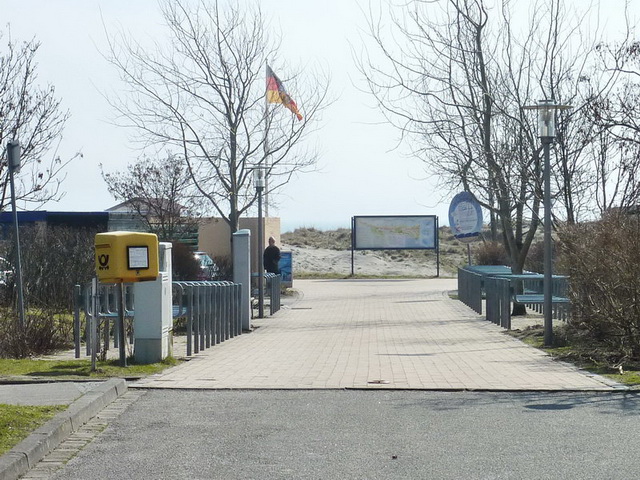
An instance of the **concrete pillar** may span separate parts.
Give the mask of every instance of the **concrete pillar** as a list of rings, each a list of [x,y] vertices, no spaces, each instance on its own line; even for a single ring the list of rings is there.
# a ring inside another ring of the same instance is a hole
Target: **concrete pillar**
[[[250,240],[251,234],[249,229],[244,229],[236,232],[232,235],[233,247],[233,282],[241,285],[241,323],[243,331],[250,331],[251,307],[251,259]]]

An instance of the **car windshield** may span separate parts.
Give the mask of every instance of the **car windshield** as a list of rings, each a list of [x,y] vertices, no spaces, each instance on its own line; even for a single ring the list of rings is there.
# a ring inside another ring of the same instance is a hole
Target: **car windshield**
[[[198,252],[195,254],[199,261],[201,265],[201,266],[206,267],[215,265],[211,257],[205,253],[202,253]]]

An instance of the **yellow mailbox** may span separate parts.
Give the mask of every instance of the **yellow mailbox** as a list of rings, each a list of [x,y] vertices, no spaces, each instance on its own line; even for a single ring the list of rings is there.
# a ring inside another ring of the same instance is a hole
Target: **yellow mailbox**
[[[133,232],[118,231],[95,234],[95,265],[97,276],[100,282],[106,283],[133,282],[155,280],[159,274],[159,244],[156,234]]]

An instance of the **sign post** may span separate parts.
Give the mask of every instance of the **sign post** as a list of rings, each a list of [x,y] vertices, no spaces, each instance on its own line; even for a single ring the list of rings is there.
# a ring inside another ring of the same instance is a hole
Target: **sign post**
[[[483,222],[482,211],[479,203],[473,194],[465,191],[458,194],[452,199],[449,210],[449,220],[451,231],[455,238],[467,244],[468,264],[471,265],[470,243],[479,240],[482,230]]]

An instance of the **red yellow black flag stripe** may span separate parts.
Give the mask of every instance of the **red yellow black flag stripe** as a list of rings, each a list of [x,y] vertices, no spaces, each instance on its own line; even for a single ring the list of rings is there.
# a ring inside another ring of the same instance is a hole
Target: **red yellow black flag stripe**
[[[268,103],[280,103],[282,104],[297,116],[298,120],[302,120],[303,117],[300,113],[296,104],[286,91],[281,81],[274,73],[268,65],[266,67],[266,98]]]

